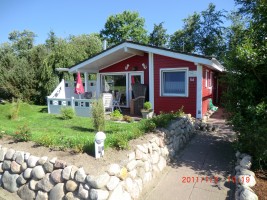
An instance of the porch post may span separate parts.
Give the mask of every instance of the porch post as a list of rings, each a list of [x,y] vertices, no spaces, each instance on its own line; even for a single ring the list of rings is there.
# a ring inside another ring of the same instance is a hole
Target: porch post
[[[152,109],[154,109],[154,54],[150,52],[149,53],[149,59],[148,63],[149,67],[148,65],[149,69],[149,100],[152,105]]]
[[[84,74],[85,80],[84,78],[85,82],[85,92],[88,92],[88,72],[84,72]]]
[[[196,96],[197,94],[196,103],[196,118],[202,119],[202,66],[200,64],[196,63],[195,64],[197,67],[197,89],[196,94],[197,92]]]
[[[99,98],[100,96],[100,83],[101,85],[100,75],[101,74],[97,73],[96,87],[96,97]]]

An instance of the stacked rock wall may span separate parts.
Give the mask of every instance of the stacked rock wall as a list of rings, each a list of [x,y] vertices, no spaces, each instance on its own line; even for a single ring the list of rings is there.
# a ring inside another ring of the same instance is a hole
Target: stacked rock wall
[[[236,173],[233,182],[235,182],[237,186],[235,195],[235,199],[238,200],[258,200],[258,198],[257,196],[251,188],[251,187],[255,186],[256,182],[255,177],[255,173],[252,171],[250,171],[251,165],[252,165],[251,160],[252,159],[250,155],[246,154],[242,154],[239,152],[237,152],[236,155],[237,160],[235,169]]]
[[[17,151],[3,147],[0,148],[0,183],[2,187],[10,192],[16,192],[23,199],[48,199],[52,200],[65,199],[96,199],[123,200],[138,199],[144,186],[159,174],[165,167],[169,156],[174,156],[177,151],[185,146],[195,131],[194,119],[188,115],[172,122],[167,129],[156,130],[153,138],[143,144],[136,145],[135,149],[128,154],[128,160],[126,160],[124,166],[115,163],[108,166],[106,172],[100,175],[95,176],[86,174],[83,168],[79,168],[73,165],[68,166],[66,162],[54,158],[50,160],[46,157],[37,157],[26,152]]]

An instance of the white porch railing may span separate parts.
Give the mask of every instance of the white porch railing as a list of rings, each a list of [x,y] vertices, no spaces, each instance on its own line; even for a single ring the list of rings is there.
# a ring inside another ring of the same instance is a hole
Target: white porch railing
[[[65,98],[65,83],[63,78],[62,80],[56,88],[49,97],[54,98]]]
[[[65,81],[64,88],[65,94],[65,98],[69,98],[74,97],[78,99],[79,97],[80,99],[79,95],[75,94],[74,92],[75,86],[75,82],[71,81]],[[91,92],[94,97],[96,93],[96,81],[89,80],[87,83],[87,92]],[[84,87],[85,89],[85,82],[83,82]],[[83,95],[80,96],[83,97]]]
[[[87,117],[91,117],[92,104],[93,104],[94,99],[83,99],[65,98],[54,98],[48,97],[47,100],[48,109],[48,113],[53,114],[60,114],[61,112],[61,108],[64,107],[68,107],[66,106],[72,107],[75,112],[76,115],[79,116]]]
[[[86,99],[84,98],[84,94],[80,95],[75,94],[74,91],[75,86],[75,82],[71,81],[64,81],[64,79],[63,79],[52,93],[51,95],[47,97],[47,99],[48,113],[53,114],[60,114],[61,112],[61,108],[67,106],[72,107],[75,112],[77,116],[90,117],[91,117],[91,110],[94,99]],[[86,86],[88,90],[87,92],[91,92],[92,93],[92,97],[95,98],[96,96],[96,81],[91,80],[87,82],[87,86]]]

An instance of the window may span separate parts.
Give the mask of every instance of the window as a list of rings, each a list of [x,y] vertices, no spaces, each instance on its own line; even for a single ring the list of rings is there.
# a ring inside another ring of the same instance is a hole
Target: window
[[[184,68],[180,69],[181,68],[177,69],[161,69],[161,96],[188,96],[188,77],[187,72],[188,70]]]
[[[208,72],[210,71],[206,70],[205,77],[205,87],[208,87],[209,73]]]
[[[213,72],[210,72],[209,82],[209,86],[212,87],[213,85]]]
[[[104,75],[103,73],[102,77],[101,90],[101,92],[105,93],[109,93],[116,94],[118,91],[121,94],[120,105],[125,105],[127,104],[126,99],[126,95],[127,91],[126,86],[126,74],[108,74]]]

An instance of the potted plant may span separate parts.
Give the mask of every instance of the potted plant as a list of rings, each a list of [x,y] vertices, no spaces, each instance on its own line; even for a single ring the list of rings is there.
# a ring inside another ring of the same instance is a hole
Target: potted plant
[[[152,104],[151,103],[147,101],[147,102],[144,103],[144,107],[145,108],[141,109],[142,117],[146,119],[149,119],[153,117],[154,112],[152,108]]]

